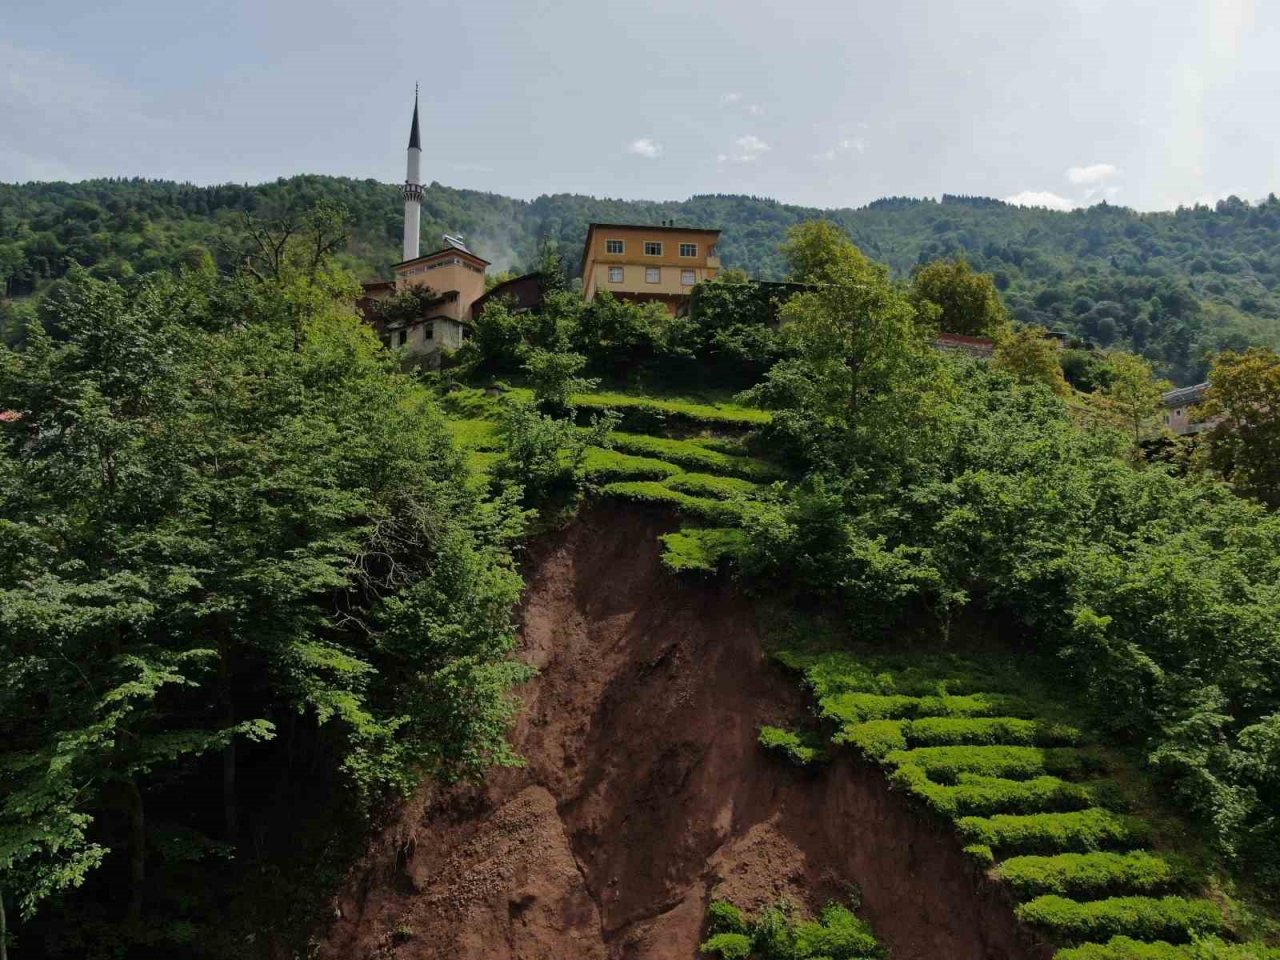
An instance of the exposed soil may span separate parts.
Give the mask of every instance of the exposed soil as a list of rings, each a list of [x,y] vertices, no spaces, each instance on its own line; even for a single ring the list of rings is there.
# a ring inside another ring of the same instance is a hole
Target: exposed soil
[[[1050,953],[1018,927],[999,888],[980,879],[955,840],[886,786],[881,773],[847,755],[816,771],[801,771],[761,749],[755,740],[761,723],[793,720],[809,708],[796,679],[764,660],[754,608],[728,585],[680,581],[660,567],[657,535],[672,524],[660,514],[606,504],[595,508],[539,546],[532,558],[522,617],[523,656],[542,673],[523,689],[524,709],[513,738],[528,767],[497,773],[484,788],[419,796],[377,840],[336,907],[337,919],[319,955],[327,960],[381,957],[464,960],[694,960],[708,901],[722,896],[752,909],[786,896],[813,909],[858,889],[864,915],[898,960],[1040,960]]]

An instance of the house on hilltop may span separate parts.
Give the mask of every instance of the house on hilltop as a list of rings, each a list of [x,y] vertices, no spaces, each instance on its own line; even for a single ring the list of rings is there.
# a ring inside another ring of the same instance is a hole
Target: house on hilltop
[[[660,302],[675,316],[687,311],[693,288],[700,282],[714,278],[720,270],[720,260],[716,251],[720,230],[676,226],[673,220],[657,225],[590,223],[582,254],[582,291],[585,299],[592,300],[598,291],[605,290],[622,299],[638,302]]]
[[[1204,419],[1196,406],[1204,399],[1210,385],[1206,382],[1186,387],[1178,388],[1164,394],[1162,399],[1165,409],[1163,420],[1165,427],[1178,436],[1193,435],[1210,429],[1217,423],[1216,419]]]

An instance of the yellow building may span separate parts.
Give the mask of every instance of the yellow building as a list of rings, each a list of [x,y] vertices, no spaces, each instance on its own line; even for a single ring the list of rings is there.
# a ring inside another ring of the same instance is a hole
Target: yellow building
[[[716,248],[721,231],[674,226],[673,222],[655,226],[593,223],[589,226],[582,259],[582,280],[584,297],[591,300],[599,290],[608,290],[624,300],[662,302],[674,315],[686,308],[693,285],[716,276],[721,265]]]

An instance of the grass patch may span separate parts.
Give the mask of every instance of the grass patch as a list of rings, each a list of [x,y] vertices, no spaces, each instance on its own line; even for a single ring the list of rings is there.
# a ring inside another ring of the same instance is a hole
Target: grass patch
[[[500,451],[502,446],[498,423],[492,420],[476,419],[465,419],[453,420],[446,420],[446,427],[455,444],[463,450]]]

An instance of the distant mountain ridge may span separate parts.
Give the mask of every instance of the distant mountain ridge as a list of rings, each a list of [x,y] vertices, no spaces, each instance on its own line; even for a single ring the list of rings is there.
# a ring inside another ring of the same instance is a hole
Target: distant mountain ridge
[[[1214,206],[1148,214],[1104,204],[1068,213],[1018,207],[990,198],[945,195],[939,200],[890,196],[858,209],[821,210],[743,195],[709,194],[673,202],[631,201],[554,193],[528,201],[432,183],[425,191],[422,212],[424,238],[459,232],[499,270],[530,264],[543,237],[557,241],[573,265],[589,221],[650,222],[668,221],[723,229],[720,251],[724,263],[763,278],[780,278],[785,268],[777,249],[790,225],[823,217],[844,227],[863,250],[905,276],[917,262],[962,255],[980,270],[993,272],[1016,319],[1076,334],[1101,344],[1133,347],[1158,361],[1163,372],[1184,383],[1203,376],[1207,351],[1259,343],[1280,346],[1280,202],[1274,195],[1257,204],[1230,197]],[[364,278],[382,274],[398,258],[402,211],[399,186],[368,180],[302,175],[258,185],[193,186],[164,181],[117,179],[64,183],[0,184],[0,282],[11,297],[37,292],[77,263],[100,273],[120,276],[211,257],[225,267],[241,215],[302,207],[325,198],[343,203],[355,218],[346,263]]]

